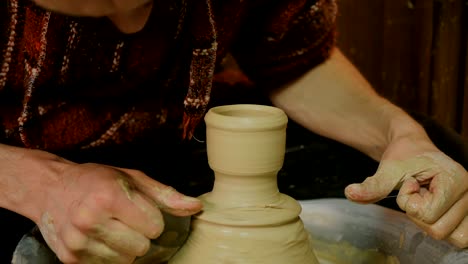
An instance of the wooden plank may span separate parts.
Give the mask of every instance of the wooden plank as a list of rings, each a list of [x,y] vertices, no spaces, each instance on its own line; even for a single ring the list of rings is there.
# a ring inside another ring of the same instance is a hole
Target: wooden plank
[[[384,33],[384,39],[382,51],[382,87],[384,96],[407,110],[423,113],[427,113],[429,108],[430,96],[429,90],[430,82],[432,37],[433,2],[425,0],[385,0],[384,16],[383,18],[385,22],[383,29]]]
[[[457,119],[457,110],[460,109],[458,104],[461,89],[460,86],[460,67],[462,64],[461,52],[462,20],[463,0],[454,0],[452,1],[438,0],[435,2],[437,10],[434,32],[434,44],[432,69],[433,75],[432,79],[431,100],[431,107],[430,112],[433,117],[445,126],[459,130],[459,123]]]
[[[395,103],[407,109],[424,113],[428,113],[430,97],[430,83],[432,35],[433,2],[425,0],[360,0],[357,6],[355,0],[339,0],[338,34],[338,45],[369,81],[378,92]]]
[[[465,62],[465,72],[464,77],[465,75],[464,82],[464,88],[462,92],[463,96],[462,107],[462,113],[460,114],[461,120],[461,134],[466,140],[468,143],[468,38],[465,38],[465,49],[466,47],[465,54],[466,55]]]
[[[382,44],[383,38],[382,32],[383,22],[382,18],[383,14],[384,1],[378,0],[360,0],[358,5],[354,0],[338,0],[339,11],[337,20],[338,34],[337,45],[342,51],[376,89],[381,92],[381,86],[380,73]]]
[[[459,116],[461,120],[460,119],[461,125],[461,130],[460,132],[463,138],[468,142],[468,28],[465,27],[462,31],[463,41],[463,45],[465,53],[464,70],[464,74],[462,90],[463,99],[461,101],[462,106],[461,107],[461,112]],[[463,10],[464,14],[464,18],[462,21],[462,25],[466,25],[468,22],[468,5],[465,5]]]
[[[412,40],[416,43],[413,47],[413,51],[415,55],[415,60],[417,71],[416,70],[417,85],[416,85],[418,105],[417,109],[421,112],[425,114],[429,112],[431,79],[431,57],[433,33],[434,2],[425,0],[417,0],[413,2],[412,0],[414,12],[416,19],[414,26],[411,33],[413,36]],[[411,4],[411,1],[407,2]]]

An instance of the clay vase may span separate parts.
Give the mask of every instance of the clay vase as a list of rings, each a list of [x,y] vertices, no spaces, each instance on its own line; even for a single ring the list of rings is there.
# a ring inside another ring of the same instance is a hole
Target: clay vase
[[[277,174],[283,164],[285,152],[287,117],[283,111],[278,108],[260,105],[228,105],[211,108],[205,116],[207,150],[209,166],[216,173],[213,190],[199,197],[204,203],[203,211],[192,218],[191,233],[187,241],[169,262],[171,264],[247,264],[251,263],[290,264],[318,263],[311,244],[308,233],[304,228],[303,223],[299,216],[301,209],[300,204],[292,198],[279,192],[277,182]]]

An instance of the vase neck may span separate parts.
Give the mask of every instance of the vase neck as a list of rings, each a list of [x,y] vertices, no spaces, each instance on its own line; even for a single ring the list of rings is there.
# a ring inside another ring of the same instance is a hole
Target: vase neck
[[[266,203],[275,203],[280,195],[277,184],[277,172],[273,172],[254,175],[233,175],[219,172],[215,172],[215,179],[213,188],[209,197],[217,203],[232,206],[244,206],[261,204]]]

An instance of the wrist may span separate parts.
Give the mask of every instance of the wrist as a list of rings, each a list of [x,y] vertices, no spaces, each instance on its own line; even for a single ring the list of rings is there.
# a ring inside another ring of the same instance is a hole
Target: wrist
[[[1,145],[0,163],[1,167],[6,169],[1,172],[1,177],[6,180],[1,184],[0,189],[1,193],[0,198],[1,199],[0,206],[4,208],[15,212],[28,218],[37,223],[40,218],[45,206],[48,196],[53,188],[60,182],[61,172],[69,162],[53,154],[38,150],[32,150]]]
[[[402,110],[396,107],[395,112],[391,116],[389,120],[389,125],[387,135],[387,139],[388,145],[397,145],[401,147],[406,150],[405,153],[411,155],[415,155],[420,154],[423,152],[429,152],[438,151],[437,147],[433,143],[425,131],[424,127]]]
[[[401,109],[397,107],[394,107],[393,112],[392,110],[389,118],[389,122],[387,134],[387,138],[388,142],[391,142],[403,138],[407,138],[409,137],[414,138],[418,138],[422,140],[430,140],[425,130],[421,124],[420,124],[405,112]]]

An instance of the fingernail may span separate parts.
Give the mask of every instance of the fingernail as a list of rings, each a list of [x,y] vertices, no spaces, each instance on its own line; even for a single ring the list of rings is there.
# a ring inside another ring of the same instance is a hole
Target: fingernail
[[[187,202],[193,203],[197,202],[198,203],[201,201],[197,198],[196,198],[188,196],[183,196],[182,199],[183,200]]]
[[[346,192],[354,192],[358,190],[360,188],[360,184],[350,184],[352,185],[348,185],[345,189]]]
[[[361,188],[362,188],[360,184],[350,184],[352,185],[348,185],[345,189],[345,193],[347,197],[353,200],[360,199],[361,197]]]

